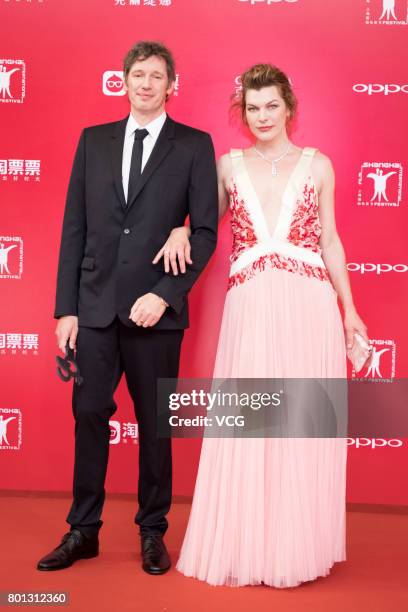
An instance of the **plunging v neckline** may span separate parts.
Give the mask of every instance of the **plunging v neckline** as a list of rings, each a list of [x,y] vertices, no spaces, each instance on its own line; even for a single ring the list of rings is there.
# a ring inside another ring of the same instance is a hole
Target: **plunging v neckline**
[[[298,170],[304,157],[306,147],[304,147],[297,161],[289,175],[289,177],[283,190],[280,199],[280,205],[276,220],[275,226],[272,232],[270,232],[264,210],[247,167],[243,150],[242,152],[242,166],[247,179],[247,182],[253,194],[253,201],[263,221],[265,232],[270,239],[276,234],[285,206],[285,200],[292,181]]]

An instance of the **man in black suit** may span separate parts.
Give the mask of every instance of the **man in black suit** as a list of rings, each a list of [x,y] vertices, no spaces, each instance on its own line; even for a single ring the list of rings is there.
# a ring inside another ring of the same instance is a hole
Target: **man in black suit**
[[[58,320],[56,331],[59,347],[64,352],[67,341],[76,351],[77,362],[84,382],[73,389],[73,411],[75,419],[75,461],[72,505],[66,521],[72,526],[59,546],[39,561],[38,570],[55,570],[67,567],[78,559],[97,556],[99,549],[98,534],[105,494],[104,484],[108,460],[110,431],[109,420],[117,408],[112,396],[124,371],[139,427],[139,463],[138,510],[135,519],[140,531],[143,569],[152,574],[163,574],[171,565],[163,539],[168,526],[166,517],[171,503],[171,440],[157,436],[157,378],[177,378],[181,343],[188,320],[187,295],[214,251],[217,235],[217,183],[213,145],[209,134],[173,121],[165,112],[165,102],[173,91],[175,79],[174,59],[168,49],[159,43],[142,41],[130,50],[124,61],[124,79],[131,106],[131,115],[120,121],[84,129],[80,137],[70,180],[63,224],[58,273],[55,316]],[[190,218],[192,263],[184,274],[170,275],[153,263],[153,259],[165,242],[172,229],[184,224],[187,214]]]

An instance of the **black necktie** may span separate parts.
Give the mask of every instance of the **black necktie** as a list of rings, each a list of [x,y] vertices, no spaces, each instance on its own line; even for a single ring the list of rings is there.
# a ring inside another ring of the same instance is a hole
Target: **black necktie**
[[[142,160],[143,152],[143,139],[150,133],[145,129],[136,129],[134,135],[134,142],[132,152],[128,188],[128,193],[127,204],[131,203],[133,196],[136,191],[137,185],[141,175]]]

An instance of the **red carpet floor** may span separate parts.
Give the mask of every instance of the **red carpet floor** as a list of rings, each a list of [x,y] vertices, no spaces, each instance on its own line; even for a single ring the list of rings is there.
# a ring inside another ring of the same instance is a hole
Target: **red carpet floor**
[[[347,513],[347,561],[334,566],[329,576],[291,589],[277,589],[261,586],[239,588],[229,587],[212,587],[206,583],[185,577],[174,569],[188,516],[189,504],[178,502],[173,504],[169,518],[170,526],[165,538],[173,563],[172,569],[163,576],[150,576],[141,570],[137,527],[132,522],[136,507],[130,496],[109,496],[105,504],[104,525],[100,534],[100,556],[94,559],[80,561],[70,568],[57,572],[38,572],[35,568],[37,559],[55,547],[68,527],[64,522],[69,506],[69,496],[62,495],[28,494],[24,495],[3,492],[0,496],[0,591],[69,592],[70,605],[58,608],[76,611],[103,611],[144,610],[148,612],[165,611],[266,611],[337,611],[408,612],[408,515],[403,508],[399,512],[383,511],[362,511],[354,506]]]

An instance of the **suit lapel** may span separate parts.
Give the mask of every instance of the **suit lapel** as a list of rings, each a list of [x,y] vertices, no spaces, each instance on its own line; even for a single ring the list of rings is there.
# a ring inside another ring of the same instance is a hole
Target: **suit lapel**
[[[129,202],[126,208],[126,212],[131,208],[144,186],[157,168],[167,155],[174,145],[173,141],[175,130],[175,123],[168,115],[166,120],[147,162],[140,177],[134,196],[131,202]]]
[[[122,161],[125,132],[128,118],[127,116],[124,120],[120,121],[115,125],[111,135],[111,157],[114,181],[116,192],[121,205],[125,209],[126,207],[126,202],[123,189],[122,176]]]

